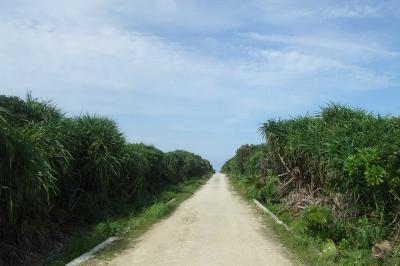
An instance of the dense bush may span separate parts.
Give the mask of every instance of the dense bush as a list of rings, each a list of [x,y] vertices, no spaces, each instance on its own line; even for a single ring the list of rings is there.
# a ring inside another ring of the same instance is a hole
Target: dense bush
[[[400,239],[400,117],[374,115],[363,110],[332,104],[325,108],[315,116],[307,116],[284,120],[271,120],[262,125],[260,131],[266,139],[266,145],[244,145],[239,149],[234,157],[226,162],[221,170],[245,181],[250,174],[256,176],[252,185],[262,182],[259,190],[262,191],[269,183],[265,181],[272,177],[280,176],[276,187],[279,193],[271,195],[283,204],[300,207],[297,211],[303,210],[302,217],[309,224],[307,228],[321,236],[317,231],[325,231],[324,236],[339,242],[348,240],[350,247],[369,249],[378,242],[387,239],[396,244]],[[320,225],[310,225],[308,216],[315,217],[324,214],[323,208],[329,208],[333,215],[333,222],[323,229]],[[374,233],[368,231],[368,236],[362,237],[357,227],[363,228],[363,224],[368,224]],[[265,202],[269,201],[260,197]],[[364,221],[361,225],[358,221]]]
[[[285,164],[294,176],[293,185],[309,186],[313,189],[323,188],[327,190],[350,195],[352,202],[359,204],[361,215],[370,215],[374,212],[383,215],[388,222],[392,221],[399,212],[400,184],[400,119],[395,117],[388,117],[376,116],[361,110],[349,108],[337,105],[332,105],[325,109],[316,117],[302,117],[286,121],[270,121],[264,124],[261,130],[268,141],[270,148],[270,156],[277,162],[278,168],[281,172],[287,172]]]
[[[67,227],[72,228],[77,225],[92,222],[114,214],[123,206],[138,207],[153,199],[166,186],[189,178],[203,176],[213,171],[210,163],[200,157],[189,152],[179,151],[165,153],[152,146],[141,144],[129,144],[114,122],[106,118],[88,115],[71,118],[67,117],[53,104],[35,99],[29,95],[25,101],[17,97],[0,96],[0,264],[16,264],[26,256],[36,253],[46,246]]]

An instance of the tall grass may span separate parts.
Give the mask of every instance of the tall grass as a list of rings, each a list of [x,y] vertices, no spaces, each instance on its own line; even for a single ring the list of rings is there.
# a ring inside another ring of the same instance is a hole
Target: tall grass
[[[62,235],[71,231],[77,226],[95,222],[118,213],[124,207],[134,208],[142,206],[151,200],[168,185],[190,178],[199,177],[213,171],[209,162],[192,153],[180,151],[165,153],[152,146],[128,143],[114,121],[103,117],[88,115],[67,118],[52,102],[41,101],[28,95],[25,101],[17,97],[0,96],[0,264],[18,264],[31,259],[48,247]]]
[[[384,240],[389,240],[394,247],[400,240],[400,117],[375,115],[366,111],[336,104],[332,104],[324,108],[316,116],[303,116],[285,120],[269,120],[261,126],[260,130],[267,143],[262,145],[243,145],[233,158],[227,161],[222,170],[236,176],[240,180],[249,180],[248,176],[253,176],[248,186],[253,188],[265,202],[274,201],[292,209],[296,206],[306,210],[314,205],[319,208],[312,214],[316,217],[323,212],[323,208],[327,207],[333,215],[333,221],[329,227],[320,230],[316,227],[309,228],[320,239],[332,239],[339,245],[369,250]],[[279,181],[276,185],[277,193],[265,193],[270,180],[277,177]],[[380,259],[395,256],[392,248],[392,254],[373,254]]]

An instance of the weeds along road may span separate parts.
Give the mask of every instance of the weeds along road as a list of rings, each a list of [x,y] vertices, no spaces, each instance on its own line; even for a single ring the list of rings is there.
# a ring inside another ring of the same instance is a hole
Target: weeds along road
[[[135,246],[118,256],[107,264],[112,265],[215,265],[291,265],[291,262],[280,246],[272,237],[257,219],[250,207],[231,190],[226,176],[222,174],[215,174],[204,186],[178,208],[170,217],[154,226],[138,240]]]

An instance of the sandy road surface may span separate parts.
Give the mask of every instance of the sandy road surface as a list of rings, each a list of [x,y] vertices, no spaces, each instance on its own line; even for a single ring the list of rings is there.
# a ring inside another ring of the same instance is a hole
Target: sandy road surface
[[[111,261],[108,265],[205,265],[209,266],[214,265],[291,265],[290,261],[278,244],[266,231],[254,215],[248,205],[244,202],[231,190],[225,175],[216,173],[195,195],[186,201],[168,218],[152,227],[148,232],[144,234],[136,245]]]

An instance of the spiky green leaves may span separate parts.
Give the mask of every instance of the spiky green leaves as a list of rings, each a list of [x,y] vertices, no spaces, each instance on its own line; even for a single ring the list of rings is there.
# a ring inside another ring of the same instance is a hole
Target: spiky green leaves
[[[189,177],[201,176],[213,171],[209,162],[194,154],[181,151],[166,154],[152,146],[141,144],[127,144],[125,138],[113,120],[102,117],[86,115],[68,119],[53,103],[36,100],[28,94],[27,100],[23,100],[17,97],[0,96],[0,251],[0,264],[10,257],[12,250],[21,250],[14,246],[23,245],[27,248],[38,249],[41,244],[48,244],[51,228],[60,226],[67,221],[91,222],[113,214],[121,205],[138,206],[151,200],[167,185]]]

